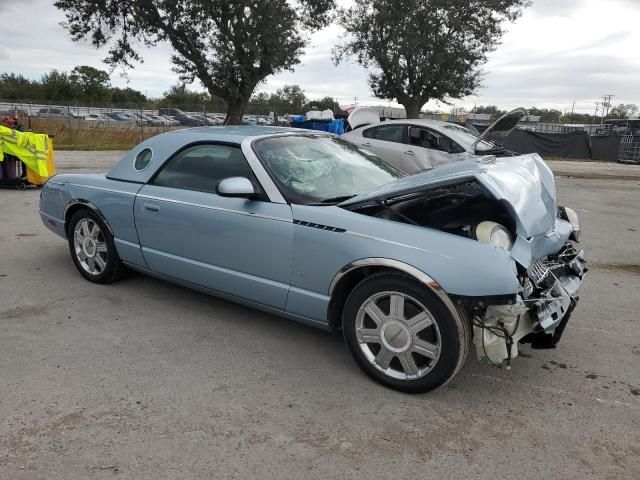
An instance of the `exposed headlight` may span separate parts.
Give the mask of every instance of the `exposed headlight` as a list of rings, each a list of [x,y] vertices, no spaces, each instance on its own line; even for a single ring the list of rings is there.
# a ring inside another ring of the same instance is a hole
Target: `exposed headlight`
[[[574,210],[567,207],[560,207],[564,214],[561,218],[563,218],[569,222],[572,226],[572,234],[570,238],[578,242],[582,241],[581,240],[581,229],[579,221],[578,214]]]
[[[507,251],[511,249],[513,242],[509,231],[503,226],[495,222],[489,221],[483,221],[476,226],[476,238],[481,242],[505,249]]]

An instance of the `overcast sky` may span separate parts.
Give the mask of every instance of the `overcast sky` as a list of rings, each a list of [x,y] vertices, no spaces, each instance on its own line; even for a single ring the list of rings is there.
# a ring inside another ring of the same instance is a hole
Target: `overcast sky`
[[[504,108],[522,106],[550,107],[570,110],[574,101],[576,112],[593,112],[596,100],[606,94],[615,94],[614,103],[640,103],[640,0],[534,0],[534,5],[514,24],[507,26],[508,32],[483,69],[486,73],[483,87],[476,96],[456,101],[457,105],[472,108],[474,104],[496,104]],[[77,65],[88,65],[106,69],[101,61],[105,54],[86,44],[71,42],[59,23],[64,17],[52,6],[53,0],[0,0],[0,72],[16,72],[35,79],[50,69],[70,70]],[[343,105],[351,103],[356,95],[360,104],[386,104],[372,96],[367,83],[367,71],[351,63],[335,67],[331,61],[331,49],[340,33],[338,26],[332,26],[312,36],[311,44],[294,72],[286,72],[270,78],[258,90],[270,92],[287,83],[298,83],[310,98],[332,95]],[[170,47],[160,46],[144,52],[145,62],[129,72],[128,80],[114,73],[111,82],[118,86],[129,86],[152,96],[158,96],[178,80],[169,65]],[[447,106],[430,103],[427,107],[448,110]]]

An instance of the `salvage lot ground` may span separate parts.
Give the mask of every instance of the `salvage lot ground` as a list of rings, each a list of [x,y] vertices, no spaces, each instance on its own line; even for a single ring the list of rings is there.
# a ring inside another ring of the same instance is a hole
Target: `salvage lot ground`
[[[74,270],[65,242],[49,233],[38,221],[38,191],[0,190],[0,479],[128,478],[133,479],[204,478],[504,478],[640,478],[640,336],[638,315],[640,275],[640,167],[569,162],[550,162],[561,177],[557,179],[560,201],[580,213],[591,270],[581,292],[582,299],[558,349],[534,352],[525,346],[510,372],[488,367],[472,359],[449,386],[423,396],[408,396],[375,385],[357,369],[340,339],[310,328],[139,275],[108,287],[89,284]],[[119,155],[112,153],[58,153],[60,171],[105,170]]]

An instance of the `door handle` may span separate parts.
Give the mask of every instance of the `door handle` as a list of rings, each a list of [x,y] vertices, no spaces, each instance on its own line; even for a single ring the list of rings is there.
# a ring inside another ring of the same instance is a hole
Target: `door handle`
[[[413,155],[411,156],[415,155],[415,152],[411,150],[406,150],[408,151],[403,152],[408,155]]]
[[[362,146],[369,147],[371,146],[371,143],[367,142],[363,143],[362,142]]]
[[[159,206],[153,203],[145,202],[143,205],[144,210],[150,212],[154,213],[158,213],[160,210]]]

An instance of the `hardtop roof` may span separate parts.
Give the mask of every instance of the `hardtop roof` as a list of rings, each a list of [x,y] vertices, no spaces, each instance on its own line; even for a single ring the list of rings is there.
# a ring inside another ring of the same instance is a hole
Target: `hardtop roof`
[[[122,159],[108,172],[107,177],[111,179],[131,182],[146,183],[167,159],[177,151],[190,145],[205,142],[221,142],[239,145],[247,138],[286,133],[305,133],[305,130],[285,127],[236,125],[232,126],[217,126],[199,127],[175,130],[155,136],[141,143],[126,153]],[[151,161],[144,170],[138,171],[133,168],[135,157],[145,149],[150,149],[153,153]]]

